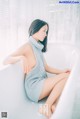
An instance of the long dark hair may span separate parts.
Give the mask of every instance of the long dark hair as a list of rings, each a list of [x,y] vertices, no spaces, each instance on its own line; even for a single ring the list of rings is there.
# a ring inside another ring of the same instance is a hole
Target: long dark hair
[[[48,26],[47,35],[44,39],[43,41],[38,41],[44,45],[44,46],[42,50],[42,52],[46,52],[47,50],[47,39],[48,35],[49,27],[48,23],[42,20],[38,19],[37,19],[35,20],[34,20],[31,24],[29,28],[29,36],[31,36],[37,32],[45,25],[47,25]]]

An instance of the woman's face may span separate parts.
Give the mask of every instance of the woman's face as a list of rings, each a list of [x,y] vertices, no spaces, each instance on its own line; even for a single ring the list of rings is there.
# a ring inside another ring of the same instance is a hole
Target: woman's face
[[[33,37],[37,40],[43,41],[46,36],[47,36],[48,26],[46,25],[44,25],[38,32],[33,35]]]

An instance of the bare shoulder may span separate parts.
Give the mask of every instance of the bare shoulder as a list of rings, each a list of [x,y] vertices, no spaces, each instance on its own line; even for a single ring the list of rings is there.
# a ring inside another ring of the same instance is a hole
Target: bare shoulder
[[[32,52],[32,48],[30,44],[29,43],[25,43],[23,46],[25,55],[26,53],[29,54]]]
[[[18,56],[22,55],[27,56],[31,53],[31,45],[30,47],[29,43],[25,43],[22,45],[18,48],[16,48],[18,49],[14,51],[11,55],[12,56]]]

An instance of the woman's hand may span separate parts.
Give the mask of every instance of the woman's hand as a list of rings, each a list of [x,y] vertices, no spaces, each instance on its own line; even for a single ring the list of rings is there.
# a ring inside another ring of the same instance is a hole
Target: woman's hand
[[[70,69],[67,69],[63,70],[63,73],[70,73],[72,71]]]
[[[24,56],[22,56],[21,59],[21,63],[24,73],[24,74],[28,74],[29,72],[29,66],[27,58]]]

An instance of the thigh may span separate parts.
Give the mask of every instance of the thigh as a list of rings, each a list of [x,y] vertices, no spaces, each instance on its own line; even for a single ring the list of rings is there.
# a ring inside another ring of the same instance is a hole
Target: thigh
[[[69,74],[67,73],[64,73],[60,74],[50,78],[48,78],[45,80],[44,81],[44,85],[41,93],[39,99],[40,100],[46,97],[50,94],[52,90],[55,86],[56,85],[62,80],[66,80],[68,78]]]

